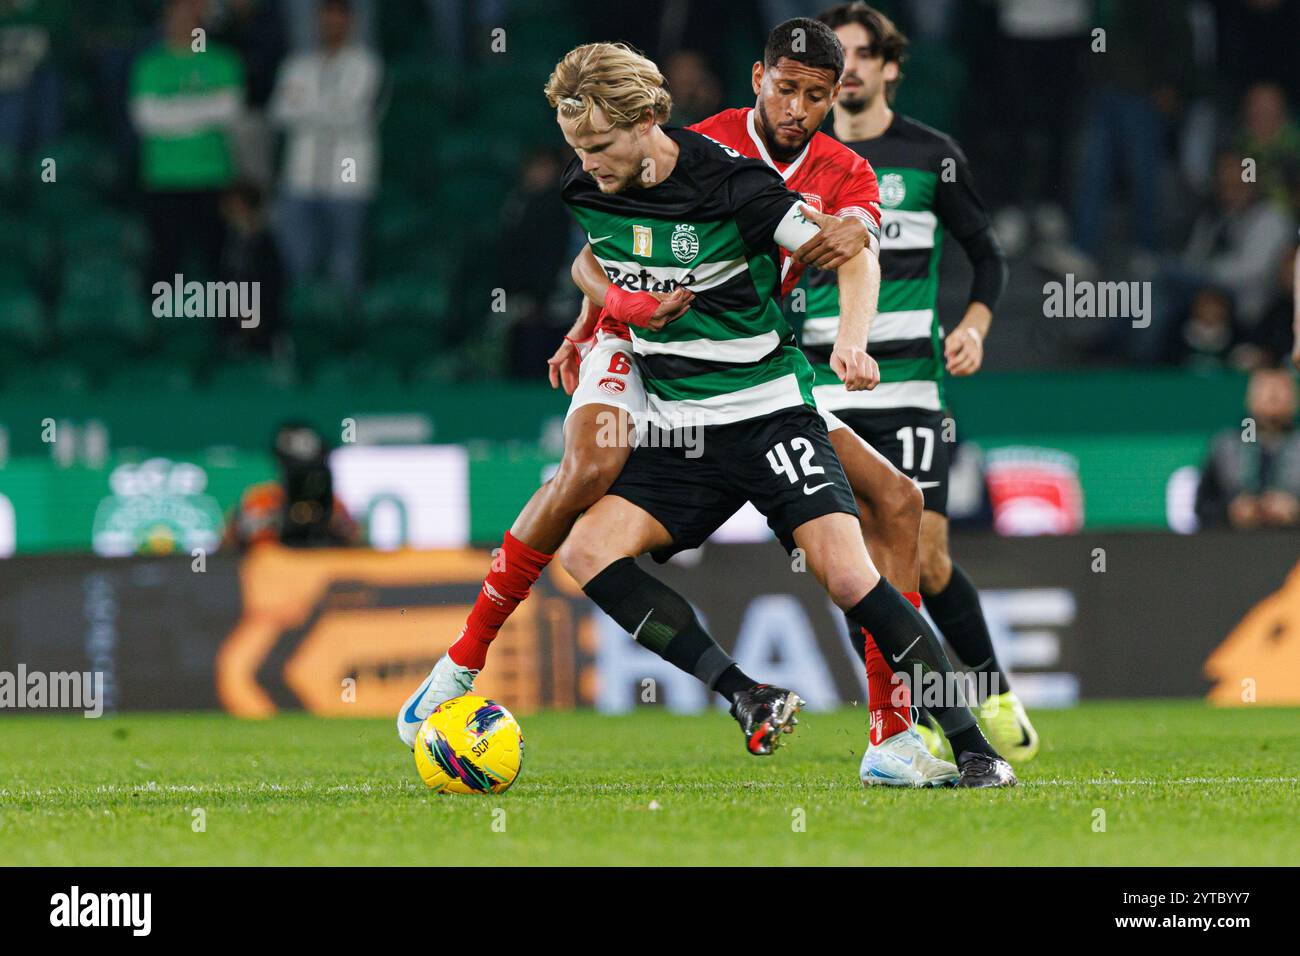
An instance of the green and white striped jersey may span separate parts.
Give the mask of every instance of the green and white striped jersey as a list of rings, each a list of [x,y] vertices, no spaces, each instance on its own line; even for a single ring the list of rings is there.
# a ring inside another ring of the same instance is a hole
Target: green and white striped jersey
[[[786,189],[780,176],[760,161],[750,160],[700,134],[684,129],[664,128],[681,149],[675,169],[664,181],[650,188],[630,188],[613,195],[603,194],[576,159],[565,172],[562,194],[610,281],[627,290],[667,293],[682,285],[696,294],[690,309],[660,331],[632,327],[633,350],[645,384],[651,421],[664,427],[726,424],[765,415],[791,406],[812,405],[813,370],[798,346],[779,304],[781,278],[776,234],[783,221],[797,219],[814,232],[798,212],[799,196]]]
[[[827,364],[839,325],[839,299],[836,273],[809,268],[800,282],[805,294],[801,342],[815,370],[815,394],[818,405],[832,410],[910,408],[938,410],[942,407],[943,347],[937,304],[944,225],[953,217],[964,217],[962,206],[971,202],[965,156],[949,137],[897,113],[882,137],[845,144],[871,163],[879,183],[881,214],[881,287],[877,313],[871,325],[868,351],[880,366],[881,384],[871,391],[848,392]],[[793,293],[785,305],[792,322],[801,316],[792,307],[798,300]]]

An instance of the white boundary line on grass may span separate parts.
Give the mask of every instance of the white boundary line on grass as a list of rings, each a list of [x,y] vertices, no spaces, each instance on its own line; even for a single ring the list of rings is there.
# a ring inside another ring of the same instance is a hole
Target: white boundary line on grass
[[[230,784],[203,785],[150,783],[138,785],[107,784],[84,788],[0,789],[0,798],[23,799],[84,795],[88,793],[109,795],[143,793],[214,795],[233,795],[281,794],[288,795],[340,794],[377,795],[421,791],[421,787],[413,781],[395,781],[387,784],[339,784],[323,786],[264,783],[252,785]],[[1300,776],[1264,777],[1191,777],[1162,779],[1148,778],[1126,779],[1115,778],[1024,780],[1019,784],[1024,787],[1154,786],[1180,785],[1186,786],[1300,783]],[[712,783],[703,783],[696,785],[674,784],[664,790],[710,790],[731,789]],[[784,789],[783,784],[767,782],[741,783],[740,789],[761,790]],[[624,785],[607,786],[595,785],[591,791],[624,789]]]

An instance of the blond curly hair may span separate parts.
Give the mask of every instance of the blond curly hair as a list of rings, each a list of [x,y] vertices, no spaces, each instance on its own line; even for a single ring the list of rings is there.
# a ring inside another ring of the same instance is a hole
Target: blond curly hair
[[[631,126],[642,120],[649,110],[659,124],[667,121],[671,113],[672,101],[663,75],[655,63],[626,44],[601,42],[582,45],[573,49],[557,64],[544,89],[548,102],[565,120],[576,120],[579,130],[601,133],[617,128]],[[602,110],[609,124],[600,129],[594,124],[593,114],[598,109]]]

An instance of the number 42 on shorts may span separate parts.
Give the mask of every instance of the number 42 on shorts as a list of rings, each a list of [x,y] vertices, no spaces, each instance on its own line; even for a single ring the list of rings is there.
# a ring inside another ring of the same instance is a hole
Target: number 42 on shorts
[[[812,461],[815,450],[811,441],[804,437],[800,436],[789,440],[789,452],[785,442],[779,442],[765,454],[774,474],[784,475],[791,485],[815,475],[824,475],[825,469]],[[811,489],[805,485],[804,492],[810,494],[826,485]],[[797,453],[802,452],[796,465],[791,452]]]

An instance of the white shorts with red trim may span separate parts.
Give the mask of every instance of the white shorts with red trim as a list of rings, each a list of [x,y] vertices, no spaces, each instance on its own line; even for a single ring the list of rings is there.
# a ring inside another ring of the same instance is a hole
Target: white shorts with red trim
[[[579,408],[594,404],[607,405],[625,409],[639,425],[644,419],[646,411],[646,393],[642,378],[633,358],[631,342],[627,339],[601,331],[582,360],[579,371],[579,383],[572,397],[566,418]]]

